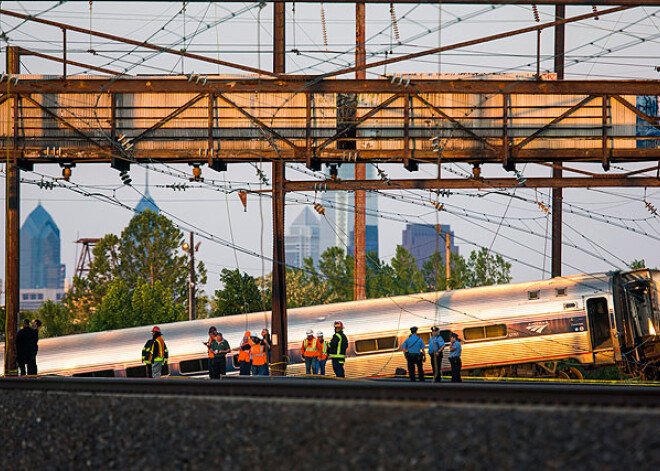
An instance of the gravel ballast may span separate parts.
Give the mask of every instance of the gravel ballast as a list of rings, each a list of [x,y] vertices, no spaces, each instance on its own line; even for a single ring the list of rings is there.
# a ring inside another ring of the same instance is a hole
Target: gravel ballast
[[[358,470],[454,469],[461,470],[484,469],[560,469],[581,470],[660,469],[660,411],[653,409],[610,409],[561,406],[508,406],[349,401],[127,395],[115,396],[101,394],[0,391],[0,426],[3,451],[0,456],[0,469],[147,469],[280,470]]]

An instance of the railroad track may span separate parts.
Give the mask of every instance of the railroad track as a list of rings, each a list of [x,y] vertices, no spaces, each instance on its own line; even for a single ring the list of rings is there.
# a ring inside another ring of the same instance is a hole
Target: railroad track
[[[141,379],[39,377],[35,378],[0,378],[0,390],[39,391],[52,391],[64,393],[128,394],[194,396],[283,398],[428,402],[426,403],[516,405],[547,405],[590,406],[620,408],[660,408],[660,391],[657,387],[641,386],[598,386],[592,385],[484,383],[443,384],[371,381],[351,381],[285,378],[228,378],[218,381],[208,381],[173,378],[159,380]]]

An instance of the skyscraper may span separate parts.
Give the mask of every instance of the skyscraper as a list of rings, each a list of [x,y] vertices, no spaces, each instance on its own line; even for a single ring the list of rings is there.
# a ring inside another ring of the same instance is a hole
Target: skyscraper
[[[299,216],[297,216],[289,227],[288,233],[285,238],[285,249],[286,261],[289,266],[302,267],[305,258],[311,257],[316,265],[320,255],[319,247],[320,237],[320,227],[318,219],[309,207],[305,207]]]
[[[450,233],[451,252],[455,254],[459,253],[458,247],[454,245],[454,234],[449,225],[441,225],[442,237],[437,231],[435,225],[429,224],[407,224],[402,234],[402,246],[412,254],[415,258],[417,266],[421,269],[425,261],[431,257],[435,251],[438,251],[444,261],[445,249],[445,242],[444,235]]]
[[[157,214],[159,213],[159,209],[155,202],[151,196],[149,190],[149,172],[147,168],[145,171],[145,192],[143,196],[138,203],[134,210],[134,212],[138,214],[143,212],[148,209]]]
[[[351,255],[354,251],[354,222],[355,201],[353,192],[341,191],[323,193],[321,200],[326,210],[325,218],[321,219],[320,232],[320,253],[324,252],[328,247],[338,246]],[[376,193],[366,192],[366,227],[365,233],[367,253],[372,252],[378,253],[379,248],[378,237],[378,218],[376,214],[378,210],[378,202]],[[355,178],[355,168],[353,164],[343,164],[338,169],[338,178],[342,180],[351,180]],[[366,179],[375,179],[375,168],[369,164],[366,169]]]
[[[65,266],[60,263],[60,230],[48,212],[40,204],[29,214],[20,231],[20,289],[64,289]]]

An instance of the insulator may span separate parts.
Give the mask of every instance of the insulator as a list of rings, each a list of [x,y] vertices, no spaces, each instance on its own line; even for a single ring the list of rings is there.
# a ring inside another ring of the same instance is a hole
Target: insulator
[[[322,205],[318,203],[314,203],[313,206],[313,207],[317,213],[318,213],[321,215],[325,215],[325,209]]]
[[[542,202],[538,201],[536,202],[540,209],[545,212],[545,213],[550,214],[550,209]]]
[[[194,168],[193,166],[193,176],[195,181],[200,181],[201,175],[201,169],[199,166],[195,166]]]
[[[238,194],[239,198],[241,202],[244,207],[244,212],[248,211],[247,210],[247,192],[245,191],[239,191]]]
[[[132,179],[130,178],[130,174],[126,171],[125,170],[120,172],[120,177],[124,185],[129,185],[132,183]]]
[[[431,205],[433,205],[438,211],[442,211],[444,208],[444,204],[434,201],[430,201]]]
[[[400,37],[396,15],[395,9],[393,3],[390,3],[390,12],[392,21],[392,25],[396,41],[398,42],[400,41]]]
[[[327,29],[325,12],[323,3],[321,3],[321,22],[324,45],[325,45],[326,51],[328,50]]]
[[[648,201],[644,201],[645,204],[647,208],[652,214],[657,215],[657,211],[655,207],[650,203]]]
[[[64,167],[62,171],[62,177],[65,181],[69,181],[70,177],[71,177],[72,171],[70,167]]]
[[[481,178],[481,169],[480,167],[475,165],[473,168],[473,178],[477,179]]]
[[[532,9],[534,17],[534,18],[537,23],[540,22],[540,17],[537,5],[536,4],[532,4]]]
[[[592,8],[593,12],[597,14],[598,13],[598,10],[596,5],[592,5]],[[593,18],[596,20],[599,20],[599,16],[597,15]]]

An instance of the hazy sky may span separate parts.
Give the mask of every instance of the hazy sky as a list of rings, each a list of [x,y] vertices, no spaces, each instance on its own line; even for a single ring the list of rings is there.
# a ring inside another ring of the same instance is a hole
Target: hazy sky
[[[548,202],[548,190],[517,189],[515,198],[490,192],[462,191],[443,199],[449,212],[439,213],[410,202],[429,193],[390,192],[405,201],[379,197],[380,256],[388,260],[393,255],[406,222],[449,223],[456,232],[461,253],[465,255],[479,245],[511,257],[513,279],[519,281],[548,277],[550,218],[535,202]],[[189,4],[183,13],[180,3],[94,2],[91,17],[92,29],[179,48],[184,35],[188,51],[270,69],[272,4],[260,10],[256,4]],[[629,189],[590,190],[564,189],[566,206],[564,216],[564,274],[621,268],[634,259],[644,258],[649,266],[660,266],[660,223],[643,202],[659,206],[657,189]],[[367,51],[378,59],[406,53],[536,24],[530,6],[444,6],[441,13],[437,6],[396,5],[396,14],[401,46],[397,44],[388,4],[367,7]],[[658,8],[640,8],[567,27],[567,79],[617,78],[657,79],[659,25]],[[226,195],[207,186],[182,192],[157,186],[182,182],[171,175],[150,171],[151,194],[159,206],[179,223],[269,257],[272,249],[270,198],[250,196],[246,213],[235,194]],[[311,74],[329,71],[351,63],[354,38],[354,7],[350,5],[325,5],[327,48],[324,44],[320,5],[287,5],[287,50],[287,71]],[[109,232],[120,233],[132,215],[129,211],[64,189],[45,190],[26,184],[21,187],[21,221],[41,202],[54,218],[61,231],[62,259],[70,278],[75,267],[78,237],[99,237]],[[460,73],[535,72],[536,34],[531,34],[405,63],[373,70],[371,74],[430,72]],[[70,59],[138,74],[191,73],[231,73],[229,69],[150,52],[134,52],[135,48],[70,33],[68,51]],[[72,183],[98,186],[96,192],[114,196],[123,203],[134,207],[144,189],[144,169],[133,165],[130,173],[137,189],[122,186],[117,172],[106,165],[80,165],[73,170]],[[270,262],[232,250],[216,241],[203,239],[199,255],[209,270],[208,294],[219,287],[218,274],[223,267],[237,267],[255,275],[271,272]],[[0,23],[11,44],[55,55],[61,55],[61,32],[55,28],[30,24],[2,16]],[[39,16],[89,28],[89,2],[69,2]],[[204,177],[235,182],[258,182],[255,167],[239,163],[220,175],[204,167]],[[22,64],[24,73],[61,74],[61,65],[27,57]],[[1,2],[4,9],[35,14],[57,5],[53,2]],[[314,196],[292,195],[287,201],[287,225]],[[542,33],[542,71],[552,67],[552,32]],[[30,180],[59,175],[59,166],[35,166],[35,173],[21,173]],[[525,176],[548,176],[549,170],[532,165],[519,167]],[[410,174],[398,166],[383,165],[390,178],[410,178]],[[485,167],[482,176],[505,176],[499,164]],[[551,21],[554,8],[539,6],[541,21]],[[310,176],[292,168],[287,171],[288,178],[302,179]],[[568,7],[568,16],[592,11],[586,7]],[[433,166],[422,166],[418,177],[434,175]],[[468,167],[453,165],[446,170],[463,173]],[[581,167],[598,172],[600,165],[585,165]],[[188,166],[178,166],[180,170],[190,173]],[[443,25],[441,34],[436,30],[439,22]],[[140,66],[130,65],[144,58]]]

